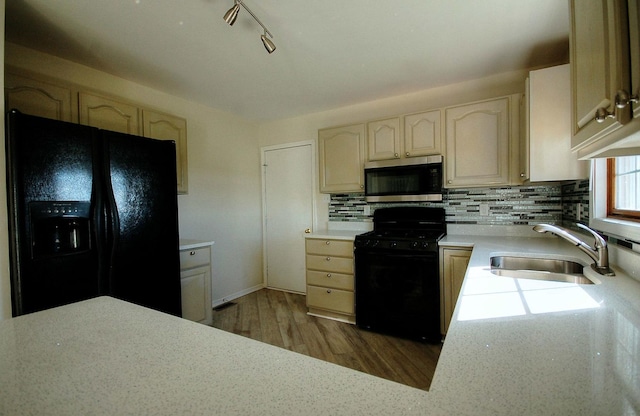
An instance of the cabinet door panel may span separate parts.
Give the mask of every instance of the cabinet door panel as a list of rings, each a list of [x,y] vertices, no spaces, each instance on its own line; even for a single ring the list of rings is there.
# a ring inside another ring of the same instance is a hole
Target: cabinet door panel
[[[358,125],[348,126],[319,130],[318,137],[320,180],[320,192],[327,193],[354,192],[363,192],[364,182],[365,138],[365,127],[363,123]]]
[[[368,152],[368,161],[394,159],[400,157],[400,128],[399,117],[389,119],[370,122],[367,126]]]
[[[452,187],[461,186],[509,184],[509,166],[510,148],[509,143],[510,131],[509,108],[509,98],[499,99],[450,108],[446,109],[446,185]]]
[[[186,194],[188,190],[188,185],[187,180],[188,176],[187,161],[187,131],[186,120],[178,117],[154,111],[142,109],[143,131],[143,136],[156,139],[165,140],[173,140],[176,144],[176,155],[177,181],[178,193],[182,194]]]
[[[69,89],[59,86],[10,74],[7,74],[5,82],[5,106],[6,110],[16,109],[25,114],[47,118],[62,121],[72,122],[71,99],[71,92]]]
[[[423,113],[408,115],[404,117],[404,149],[406,157],[421,156],[425,156],[435,154],[441,154],[441,110],[435,110]]]
[[[79,95],[79,114],[80,124],[86,125],[112,131],[135,135],[140,135],[140,129],[138,108],[132,105],[120,102],[101,96],[81,92]]]
[[[441,328],[443,335],[447,332],[455,306],[456,305],[472,251],[469,249],[448,249],[446,248],[442,250],[441,289]]]
[[[570,0],[571,32],[570,37],[573,102],[572,107],[572,149],[576,150],[613,132],[630,120],[630,107],[615,110],[615,118],[608,118],[602,123],[595,122],[595,114],[600,107],[612,112],[614,108],[615,95],[620,88],[629,91],[628,23],[626,19],[624,0]]]
[[[181,272],[182,318],[197,322],[205,321],[207,318],[207,309],[212,307],[207,301],[207,287],[206,282],[208,277],[209,269],[206,267]]]

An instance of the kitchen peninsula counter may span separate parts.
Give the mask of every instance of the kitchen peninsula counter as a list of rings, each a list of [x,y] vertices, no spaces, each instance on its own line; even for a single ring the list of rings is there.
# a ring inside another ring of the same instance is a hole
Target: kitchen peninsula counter
[[[640,392],[640,284],[616,267],[617,277],[597,277],[601,284],[585,286],[544,284],[532,285],[493,275],[487,270],[491,254],[508,252],[544,256],[559,255],[589,264],[589,258],[570,244],[555,238],[484,237],[447,235],[441,245],[465,245],[474,248],[467,273],[430,391],[426,392],[105,296],[0,322],[0,414],[119,414],[322,415],[333,414],[356,415],[543,415],[554,414],[609,415],[638,413]],[[587,277],[597,278],[587,269]]]

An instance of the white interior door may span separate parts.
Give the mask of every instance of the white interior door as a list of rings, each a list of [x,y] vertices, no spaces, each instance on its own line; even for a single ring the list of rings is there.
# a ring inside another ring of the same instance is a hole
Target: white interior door
[[[314,151],[312,142],[299,143],[263,148],[262,156],[263,166],[264,245],[265,269],[265,278],[267,287],[301,293],[306,293],[305,260],[305,230],[314,227]]]

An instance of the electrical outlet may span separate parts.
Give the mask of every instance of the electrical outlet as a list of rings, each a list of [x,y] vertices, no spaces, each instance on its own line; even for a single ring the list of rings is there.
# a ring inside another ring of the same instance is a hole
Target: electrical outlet
[[[580,221],[581,219],[581,215],[582,205],[581,203],[577,203],[576,206],[576,221]]]
[[[489,214],[489,207],[487,203],[480,203],[479,207],[480,215],[483,216],[488,216]]]

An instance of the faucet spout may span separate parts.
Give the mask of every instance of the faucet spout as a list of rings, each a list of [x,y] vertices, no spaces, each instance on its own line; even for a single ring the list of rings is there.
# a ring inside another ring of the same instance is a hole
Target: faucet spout
[[[577,223],[576,225],[588,232],[595,238],[594,247],[592,247],[575,236],[567,229],[559,226],[547,224],[539,224],[534,226],[532,230],[542,233],[549,232],[570,242],[591,257],[595,261],[590,267],[600,274],[610,276],[616,275],[609,266],[607,242],[601,235],[583,224]]]

